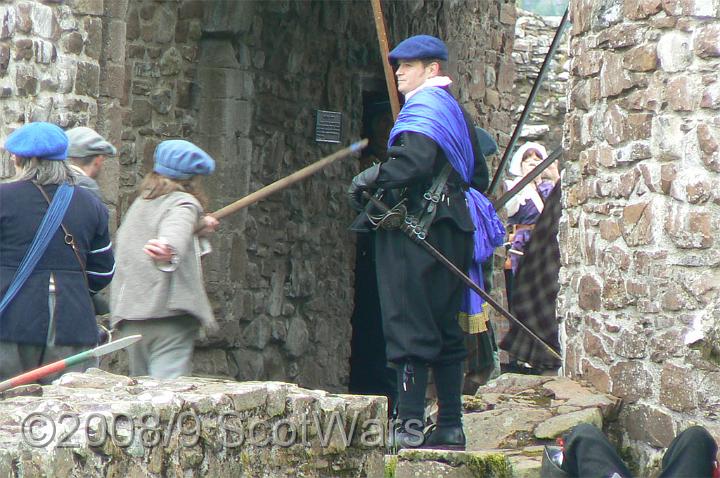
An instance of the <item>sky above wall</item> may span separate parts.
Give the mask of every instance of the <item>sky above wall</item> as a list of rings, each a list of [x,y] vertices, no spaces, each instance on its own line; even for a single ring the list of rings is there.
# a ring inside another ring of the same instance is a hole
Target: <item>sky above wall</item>
[[[568,0],[517,0],[517,7],[530,11],[540,15],[549,16],[562,16],[568,4]]]

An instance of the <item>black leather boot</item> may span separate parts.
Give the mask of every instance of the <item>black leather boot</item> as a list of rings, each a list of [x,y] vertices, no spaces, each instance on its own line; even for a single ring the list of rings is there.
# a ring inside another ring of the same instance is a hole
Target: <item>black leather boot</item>
[[[390,431],[388,439],[388,446],[391,452],[396,452],[403,448],[415,448],[423,444],[424,437],[423,433],[424,423],[424,412],[425,392],[428,380],[428,367],[423,364],[408,362],[399,366],[397,370],[398,376],[398,415],[394,426]]]
[[[435,378],[439,407],[437,424],[426,432],[423,448],[429,448],[451,450],[465,450],[466,440],[462,425],[462,413],[461,394],[463,378],[462,363],[458,362],[443,364],[437,364],[433,366],[433,374]]]
[[[464,451],[466,447],[466,439],[462,425],[458,426],[435,426],[426,432],[424,442],[420,448],[427,449],[437,449],[459,451]]]
[[[420,447],[423,443],[425,438],[422,431],[422,423],[415,423],[411,420],[414,423],[400,424],[394,428],[389,435],[388,447],[392,453],[397,453],[400,449],[415,448]]]

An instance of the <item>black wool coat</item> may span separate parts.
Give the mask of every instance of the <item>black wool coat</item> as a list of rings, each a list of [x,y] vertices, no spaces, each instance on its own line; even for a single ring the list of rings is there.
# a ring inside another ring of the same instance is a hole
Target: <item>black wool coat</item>
[[[464,342],[464,334],[457,320],[465,287],[462,282],[401,231],[378,229],[374,235],[378,287],[388,362],[399,364],[408,361],[435,364],[453,363],[463,360],[467,354]],[[388,151],[390,159],[381,165],[376,185],[385,190],[383,201],[391,206],[405,198],[410,213],[418,213],[422,206],[422,196],[448,161],[442,149],[428,137],[418,133],[405,132],[401,134]],[[440,203],[434,220],[428,232],[427,240],[464,272],[472,261],[474,228],[464,196],[464,189],[471,185],[463,184],[460,176],[453,170],[447,181],[448,201]],[[476,189],[483,190],[487,185],[487,168],[477,143],[469,116],[465,114],[468,130],[476,160],[476,173],[472,182]]]
[[[65,243],[63,230],[59,227],[39,262],[21,289],[0,317],[0,341],[41,345],[46,343],[50,313],[48,301],[50,275],[54,274],[56,285],[56,301],[55,312],[57,345],[95,345],[99,337],[90,292],[98,292],[110,283],[114,272],[114,262],[108,225],[108,210],[91,191],[75,186],[70,204],[62,222],[74,237],[87,271],[87,282],[80,264],[71,247]],[[0,184],[0,297],[5,294],[26,251],[31,243],[48,206],[40,191],[29,180]],[[47,185],[43,187],[51,200],[57,189],[57,185]]]

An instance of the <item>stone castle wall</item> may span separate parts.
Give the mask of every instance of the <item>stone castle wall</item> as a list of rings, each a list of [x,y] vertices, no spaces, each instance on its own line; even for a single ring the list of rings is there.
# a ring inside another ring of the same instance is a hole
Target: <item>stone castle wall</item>
[[[567,163],[560,239],[563,263],[559,309],[567,336],[566,371],[626,400],[620,419],[630,441],[661,447],[692,420],[706,423],[718,435],[713,409],[719,391],[717,271],[720,255],[715,239],[719,216],[718,181],[720,84],[718,80],[720,15],[716,3],[703,0],[573,0],[568,107],[564,139]],[[316,108],[343,112],[345,143],[357,137],[361,129],[362,93],[383,78],[369,2],[290,2],[74,0],[0,1],[0,135],[31,120],[50,120],[64,127],[86,124],[97,128],[120,147],[119,161],[109,161],[99,181],[117,226],[152,158],[153,147],[163,138],[186,137],[206,147],[218,159],[218,174],[207,181],[211,210],[301,167],[338,147],[314,143],[313,121]],[[223,331],[198,347],[197,373],[244,379],[281,379],[333,390],[344,389],[348,365],[352,295],[353,238],[345,229],[352,215],[344,200],[344,191],[357,166],[347,159],[311,179],[226,220],[214,243],[215,252],[206,265],[206,282]],[[413,33],[437,34],[447,40],[453,55],[449,67],[458,97],[482,125],[507,145],[518,103],[512,91],[516,75],[512,52],[515,11],[513,1],[443,1],[385,2],[391,44]],[[13,172],[3,157],[0,175],[7,178]]]
[[[549,152],[561,147],[564,121],[566,112],[567,86],[569,75],[568,48],[569,30],[567,26],[551,62],[521,134],[519,144],[527,140],[539,142],[545,146]],[[513,91],[516,105],[513,117],[514,124],[518,123],[526,102],[539,73],[546,55],[561,21],[561,17],[545,17],[523,10],[518,10],[512,56],[515,63],[516,74]]]
[[[589,380],[598,388],[625,400],[620,420],[629,440],[658,447],[667,445],[676,433],[692,422],[706,423],[718,437],[720,428],[716,415],[720,386],[717,346],[718,328],[718,271],[720,247],[716,240],[720,214],[718,192],[720,82],[716,74],[720,63],[720,12],[715,2],[698,1],[572,0],[571,76],[565,137],[567,167],[564,182],[564,212],[560,228],[562,264],[559,308],[567,335],[566,374]]]
[[[187,0],[66,0],[0,2],[0,131],[4,135],[28,120],[50,120],[65,128],[83,124],[94,127],[118,146],[119,158],[107,161],[99,181],[116,229],[133,198],[139,181],[151,169],[154,147],[165,138],[188,138],[209,151],[217,161],[217,172],[205,182],[212,211],[339,149],[340,145],[314,142],[315,111],[321,109],[343,113],[343,145],[360,138],[364,92],[385,90],[370,2]],[[201,343],[196,350],[195,373],[239,379],[284,380],[331,390],[345,390],[347,378],[353,293],[354,236],[346,230],[353,216],[345,198],[345,189],[358,167],[352,159],[345,159],[307,180],[226,219],[213,241],[214,252],[204,263],[206,285],[222,330]],[[384,6],[391,45],[417,32],[436,34],[446,39],[455,56],[450,63],[456,93],[479,122],[506,143],[511,131],[513,64],[511,59],[514,6],[511,1],[469,0],[465,2],[386,2]],[[13,172],[5,159],[0,172],[5,178]],[[113,369],[123,371],[123,364],[112,363]]]
[[[0,475],[7,478],[114,477],[143,477],[156,478],[170,476],[199,477],[229,476],[238,477],[375,477],[383,475],[383,461],[387,432],[387,401],[382,397],[335,395],[324,391],[303,389],[293,384],[274,382],[238,382],[216,379],[183,377],[171,380],[136,379],[91,369],[85,374],[69,373],[60,378],[57,385],[42,387],[34,385],[16,388],[0,401],[3,422],[0,426]]]

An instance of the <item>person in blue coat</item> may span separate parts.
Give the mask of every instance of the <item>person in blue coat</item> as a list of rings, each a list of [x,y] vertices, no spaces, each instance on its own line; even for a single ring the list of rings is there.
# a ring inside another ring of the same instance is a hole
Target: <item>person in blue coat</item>
[[[0,315],[0,381],[48,363],[61,359],[97,345],[98,333],[91,297],[110,283],[115,268],[106,207],[91,191],[74,186],[72,198],[62,222],[33,271],[18,293]],[[68,143],[67,135],[56,125],[43,122],[25,124],[8,136],[3,148],[11,154],[17,174],[11,181],[0,185],[0,298],[4,296],[48,208],[48,203],[62,183],[75,184],[74,176],[66,162]],[[94,364],[85,362],[65,371],[82,371]],[[58,377],[52,375],[41,382],[46,383]],[[74,240],[69,241],[63,226]]]

